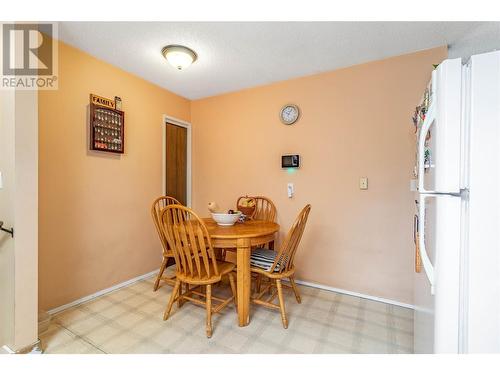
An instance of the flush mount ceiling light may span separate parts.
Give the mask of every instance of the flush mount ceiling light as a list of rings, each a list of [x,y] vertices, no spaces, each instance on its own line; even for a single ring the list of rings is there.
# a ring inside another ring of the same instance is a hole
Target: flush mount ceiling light
[[[188,67],[197,60],[197,55],[194,51],[187,47],[180,45],[169,45],[162,48],[162,54],[170,64],[179,70],[182,70]]]

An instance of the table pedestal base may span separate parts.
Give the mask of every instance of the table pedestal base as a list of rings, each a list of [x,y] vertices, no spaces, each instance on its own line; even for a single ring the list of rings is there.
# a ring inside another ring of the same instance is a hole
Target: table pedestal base
[[[250,295],[251,291],[250,253],[251,247],[249,239],[243,238],[237,240],[237,298],[238,320],[239,326],[245,326],[249,324]]]

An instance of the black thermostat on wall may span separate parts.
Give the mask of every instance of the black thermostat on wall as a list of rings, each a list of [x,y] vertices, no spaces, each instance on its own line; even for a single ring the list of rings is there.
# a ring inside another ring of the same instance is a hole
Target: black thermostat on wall
[[[282,168],[299,168],[300,164],[300,156],[298,155],[282,155],[282,159],[281,164],[282,164]]]

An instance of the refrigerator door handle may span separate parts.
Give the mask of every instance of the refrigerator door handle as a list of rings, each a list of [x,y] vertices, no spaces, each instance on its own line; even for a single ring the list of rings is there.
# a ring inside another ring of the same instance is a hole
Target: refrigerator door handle
[[[415,272],[420,274],[421,270],[421,262],[419,250],[419,239],[418,241],[419,235],[419,228],[418,221],[419,219],[417,214],[414,215],[413,230],[413,235],[415,247]]]
[[[417,239],[418,225],[418,215],[415,214],[414,216],[413,225],[413,239],[415,244],[417,243]]]
[[[418,242],[421,262],[430,284],[431,288],[431,295],[434,295],[434,267],[431,262],[428,256],[425,245],[425,202],[426,198],[430,196],[434,196],[432,193],[427,195],[420,195],[419,210],[419,225],[420,229],[418,237]]]
[[[430,106],[427,112],[419,134],[418,147],[418,191],[423,194],[428,193],[433,193],[433,191],[429,191],[425,190],[424,184],[425,162],[425,142],[427,134],[432,124],[435,119],[435,105],[433,102]]]

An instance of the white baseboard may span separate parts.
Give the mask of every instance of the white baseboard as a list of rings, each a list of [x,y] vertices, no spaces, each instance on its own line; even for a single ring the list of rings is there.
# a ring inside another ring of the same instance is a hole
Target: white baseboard
[[[113,286],[84,297],[64,305],[55,308],[48,311],[48,314],[53,315],[67,309],[78,305],[96,298],[122,288],[129,285],[141,280],[148,278],[157,274],[159,270],[158,269],[148,273],[134,278]]]
[[[21,349],[16,351],[12,349],[7,345],[2,346],[0,349],[1,350],[5,351],[5,354],[42,354],[42,350],[40,340],[38,339],[37,341],[30,345]],[[2,354],[1,351],[0,354]]]
[[[353,296],[366,299],[393,305],[410,309],[414,309],[414,305],[409,304],[384,298],[359,293],[337,288],[315,283],[300,280],[296,280],[296,283],[302,285],[320,289]]]
[[[16,354],[16,352],[6,345],[5,345],[1,348],[5,353],[6,354]]]
[[[148,273],[129,280],[92,294],[69,303],[55,308],[48,311],[48,314],[53,315],[65,310],[96,298],[114,291],[139,281],[150,277],[156,275],[159,270],[155,270]],[[406,308],[414,309],[414,305],[379,297],[364,294],[328,286],[311,282],[299,280],[295,280],[297,284],[334,292],[376,301]]]

